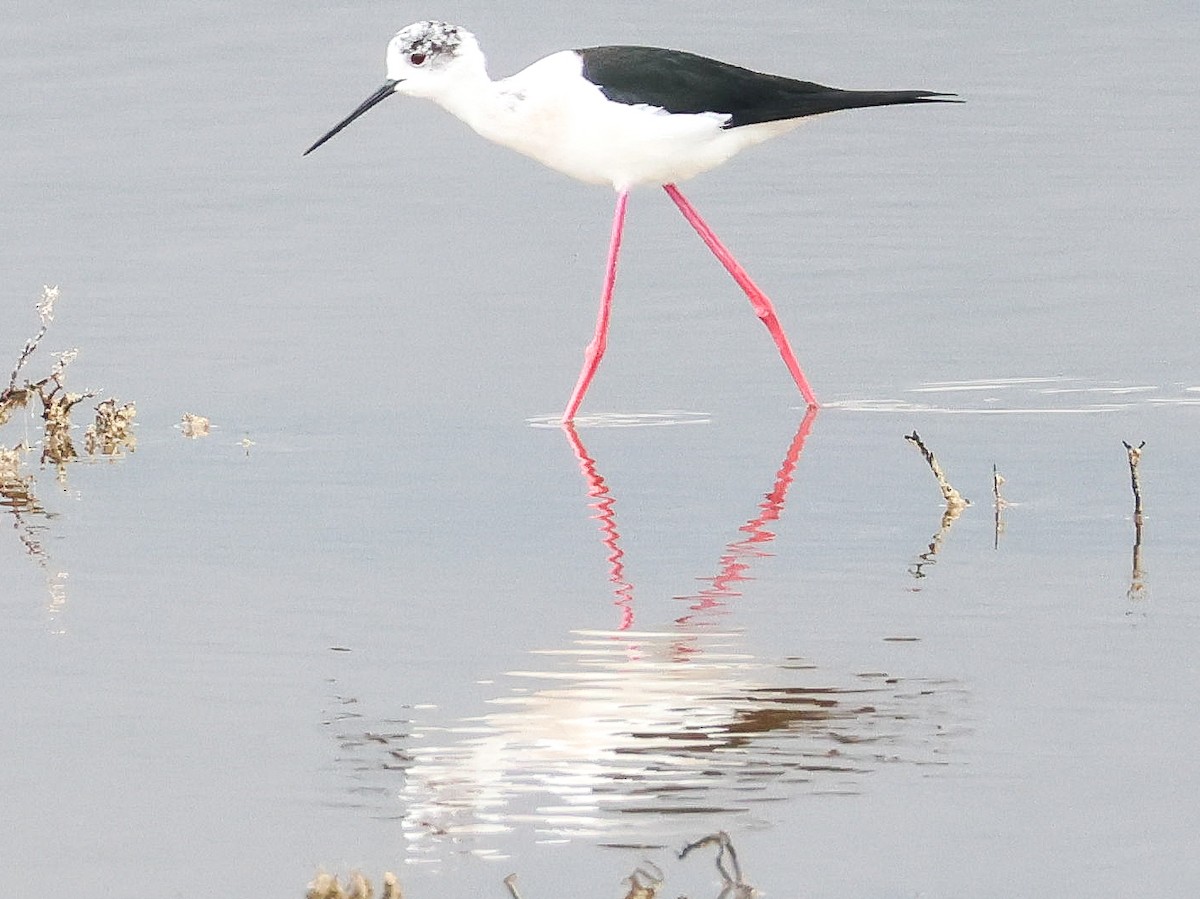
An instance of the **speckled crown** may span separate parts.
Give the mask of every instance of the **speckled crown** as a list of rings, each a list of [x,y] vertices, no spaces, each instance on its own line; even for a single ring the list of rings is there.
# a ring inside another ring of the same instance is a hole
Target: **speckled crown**
[[[395,36],[405,44],[408,53],[423,53],[429,55],[453,54],[462,43],[462,33],[458,27],[444,22],[434,21],[423,21],[408,25]]]

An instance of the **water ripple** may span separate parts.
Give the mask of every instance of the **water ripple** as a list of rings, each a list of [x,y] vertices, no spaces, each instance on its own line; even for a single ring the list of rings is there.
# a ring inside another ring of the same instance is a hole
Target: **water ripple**
[[[574,421],[575,428],[629,428],[705,424],[711,423],[711,413],[680,410],[666,410],[658,412],[628,413],[620,412],[600,413],[577,417]],[[530,417],[527,421],[531,427],[544,428],[558,428],[562,426],[561,414],[555,415]]]
[[[1173,385],[1163,386],[1061,377],[1013,377],[925,383],[908,389],[899,397],[864,397],[843,399],[825,404],[824,409],[858,412],[968,414],[1088,414],[1121,411],[1139,407],[1200,406],[1200,387]]]

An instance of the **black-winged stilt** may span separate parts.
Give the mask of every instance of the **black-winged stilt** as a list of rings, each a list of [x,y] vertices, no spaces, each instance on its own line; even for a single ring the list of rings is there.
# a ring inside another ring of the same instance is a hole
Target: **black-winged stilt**
[[[375,105],[395,93],[433,100],[485,137],[585,182],[609,184],[618,191],[601,302],[594,337],[587,347],[582,369],[562,419],[573,420],[605,351],[618,256],[629,190],[639,184],[661,184],[691,225],[747,295],[757,315],[767,327],[809,408],[819,406],[770,302],[680,192],[677,183],[720,165],[742,150],[795,128],[803,117],[845,109],[953,100],[955,95],[926,91],[866,91],[844,90],[757,72],[687,52],[641,46],[606,46],[552,53],[509,78],[492,82],[476,37],[462,28],[442,22],[422,21],[403,28],[387,44],[385,83],[348,116],[304,152],[309,154]]]

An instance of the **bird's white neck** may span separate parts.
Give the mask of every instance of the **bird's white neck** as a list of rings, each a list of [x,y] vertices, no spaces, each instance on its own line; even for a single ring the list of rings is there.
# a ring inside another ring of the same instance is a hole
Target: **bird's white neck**
[[[472,48],[473,52],[462,53],[454,62],[452,68],[442,73],[438,79],[425,84],[413,85],[413,89],[404,92],[431,100],[484,136],[494,139],[493,130],[489,125],[499,118],[503,107],[503,100],[500,91],[487,73],[485,57],[477,48]]]
[[[435,89],[424,94],[487,139],[538,160],[552,168],[592,183],[608,183],[613,179],[605,172],[596,172],[592,166],[579,167],[571,164],[571,152],[562,157],[563,144],[574,142],[578,124],[573,113],[581,106],[584,120],[593,112],[588,106],[605,101],[599,90],[580,79],[580,59],[573,51],[563,51],[541,59],[512,77],[494,81],[488,76],[482,53],[471,54],[457,61],[454,72],[444,72]]]

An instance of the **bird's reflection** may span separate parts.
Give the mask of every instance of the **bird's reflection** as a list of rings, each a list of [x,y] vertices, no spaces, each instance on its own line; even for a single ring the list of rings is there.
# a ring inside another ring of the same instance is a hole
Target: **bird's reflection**
[[[789,446],[771,489],[759,506],[759,514],[744,524],[738,531],[748,536],[731,541],[718,561],[717,575],[697,580],[708,580],[712,586],[693,595],[676,596],[676,600],[689,601],[689,613],[676,619],[676,624],[684,628],[708,623],[704,616],[724,607],[726,599],[741,595],[734,585],[748,578],[747,572],[753,560],[771,555],[764,548],[776,535],[765,527],[779,518],[801,454],[816,417],[817,409],[809,406]],[[625,577],[624,554],[615,514],[615,498],[582,441],[573,423],[567,422],[562,427],[588,486],[589,505],[595,512],[610,568],[609,578],[614,586],[614,602],[622,611],[618,630],[627,630],[634,624],[633,586]]]
[[[403,827],[415,857],[436,858],[449,841],[483,853],[497,851],[496,835],[522,827],[550,840],[584,837],[612,845],[657,846],[676,843],[695,832],[729,827],[733,818],[769,819],[771,804],[805,793],[854,793],[881,762],[942,763],[942,703],[956,685],[891,677],[881,672],[835,672],[802,659],[760,660],[730,618],[754,560],[766,556],[814,420],[811,412],[800,424],[756,513],[723,548],[708,587],[679,599],[686,611],[659,627],[634,626],[635,587],[627,578],[613,492],[574,428],[564,430],[582,472],[607,559],[619,622],[614,630],[576,630],[559,646],[533,652],[538,664],[507,673],[486,714],[437,727],[414,720],[387,737],[340,734],[342,747],[361,782],[379,777],[378,754],[382,743],[389,767],[402,770]]]
[[[710,582],[711,586],[693,595],[675,597],[680,600],[689,602],[688,613],[676,619],[676,624],[684,628],[708,625],[717,613],[724,608],[728,599],[742,595],[736,586],[749,578],[748,572],[754,560],[771,555],[765,548],[775,537],[775,533],[767,529],[767,525],[779,519],[802,452],[815,420],[817,410],[810,407],[801,422],[785,454],[772,487],[758,507],[759,514],[740,527],[738,532],[746,535],[727,544],[724,553],[718,561],[718,573],[710,578],[699,578]]]
[[[562,428],[577,459],[588,488],[588,495],[591,500],[590,507],[595,510],[594,519],[598,521],[603,543],[608,553],[607,557],[610,567],[609,579],[614,586],[615,603],[621,612],[618,630],[628,630],[634,623],[633,596],[633,585],[626,580],[624,568],[624,552],[620,545],[620,534],[617,528],[615,509],[615,499],[593,460],[584,446],[573,423],[563,423]]]

